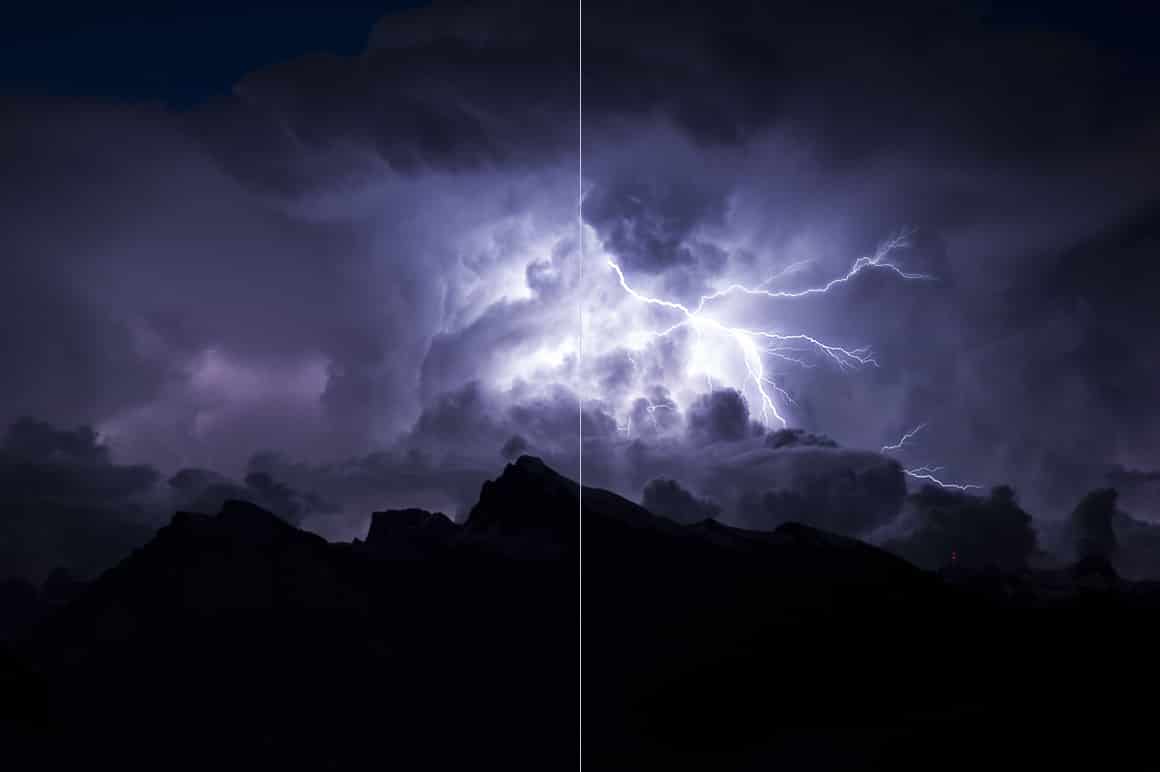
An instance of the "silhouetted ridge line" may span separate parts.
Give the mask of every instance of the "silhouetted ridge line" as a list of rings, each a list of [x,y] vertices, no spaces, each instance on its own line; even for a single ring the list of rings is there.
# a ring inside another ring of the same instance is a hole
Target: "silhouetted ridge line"
[[[382,557],[404,560],[419,560],[431,558],[452,549],[461,535],[462,528],[442,513],[413,508],[373,512],[371,523],[365,543],[365,550]]]

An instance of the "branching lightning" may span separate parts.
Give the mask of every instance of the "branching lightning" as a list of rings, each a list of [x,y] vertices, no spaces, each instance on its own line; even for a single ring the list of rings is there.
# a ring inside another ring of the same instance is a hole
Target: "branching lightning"
[[[977,484],[964,484],[945,481],[938,478],[934,474],[927,472],[918,471],[928,467],[920,467],[916,469],[904,469],[905,474],[913,478],[923,480],[934,484],[942,488],[956,490],[965,492],[969,490],[982,488]]]
[[[644,408],[655,429],[660,427],[659,422],[656,415],[657,411],[670,411],[674,409],[673,406],[665,404],[657,404],[647,397],[640,397],[645,403]],[[620,428],[626,436],[631,435],[632,429],[632,414],[626,417],[624,426]]]
[[[702,296],[692,309],[681,303],[644,294],[631,286],[619,264],[610,257],[607,264],[616,274],[622,289],[638,302],[676,312],[680,318],[667,328],[651,333],[655,337],[664,337],[686,327],[699,331],[708,329],[720,333],[734,344],[748,375],[760,398],[762,421],[768,424],[772,419],[784,427],[788,424],[772,394],[777,394],[782,402],[793,404],[792,396],[769,376],[766,365],[770,358],[805,367],[814,366],[805,356],[812,352],[842,370],[856,369],[868,365],[879,366],[869,347],[847,348],[829,343],[805,332],[785,333],[767,329],[755,329],[728,325],[711,315],[707,309],[712,303],[734,293],[778,299],[791,299],[826,293],[870,269],[887,270],[906,280],[929,280],[934,278],[926,274],[908,272],[887,259],[891,252],[908,244],[909,232],[903,232],[881,245],[874,255],[857,259],[845,274],[818,286],[796,291],[767,289],[777,279],[800,268],[805,262],[794,263],[754,287],[732,284],[718,291]]]
[[[651,337],[666,337],[683,328],[689,328],[697,332],[708,330],[719,333],[732,342],[760,399],[762,421],[768,424],[772,419],[784,427],[788,422],[779,409],[779,403],[795,405],[791,395],[767,373],[767,360],[773,359],[804,367],[815,366],[807,357],[812,353],[842,370],[853,370],[867,365],[880,366],[869,347],[847,348],[827,342],[805,332],[788,333],[772,330],[727,325],[708,311],[715,302],[734,294],[741,294],[783,300],[826,294],[871,269],[887,271],[906,281],[934,280],[932,275],[908,271],[887,259],[894,250],[908,245],[910,232],[903,232],[881,244],[874,255],[857,259],[845,273],[821,285],[799,290],[775,290],[769,288],[776,280],[800,269],[807,261],[793,263],[754,287],[735,283],[701,297],[693,308],[669,299],[644,294],[629,283],[620,265],[610,257],[607,264],[615,273],[623,291],[640,303],[668,310],[678,315],[677,321],[665,328],[649,333]],[[902,469],[907,476],[948,489],[965,491],[981,488],[977,484],[952,482],[940,478],[943,466],[921,465]],[[894,443],[882,446],[880,452],[887,454],[903,450],[928,424],[922,423],[905,433]],[[654,410],[660,407],[649,400],[649,412],[655,422]],[[630,430],[631,424],[626,421],[625,430]]]
[[[847,283],[867,268],[877,268],[892,271],[904,280],[932,280],[936,277],[927,274],[907,272],[897,265],[886,261],[890,253],[896,249],[908,246],[911,232],[903,231],[880,246],[873,256],[862,257],[855,261],[845,275],[835,278],[820,286],[797,291],[771,291],[765,288],[777,279],[796,270],[809,261],[802,261],[792,264],[754,288],[734,283],[723,289],[700,298],[696,313],[700,313],[707,303],[737,292],[750,295],[758,295],[776,299],[797,298],[827,293],[835,287]]]
[[[925,481],[946,489],[965,491],[982,488],[979,484],[960,483],[945,481],[936,476],[941,473],[944,468],[943,466],[923,465],[915,467],[904,467],[903,472],[909,477]],[[926,427],[927,423],[922,423],[904,434],[896,443],[882,446],[881,452],[885,454],[900,450],[921,431]]]

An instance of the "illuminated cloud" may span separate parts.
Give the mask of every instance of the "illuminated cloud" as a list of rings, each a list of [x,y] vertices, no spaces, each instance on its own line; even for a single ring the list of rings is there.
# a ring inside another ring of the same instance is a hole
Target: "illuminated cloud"
[[[1131,92],[1121,73],[1135,69],[1080,40],[1064,55],[1017,30],[998,35],[967,10],[940,6],[837,23],[825,10],[752,6],[733,15],[666,8],[664,37],[654,34],[658,7],[586,3],[584,180],[578,180],[575,16],[549,4],[425,9],[384,19],[360,56],[307,56],[247,73],[230,96],[179,114],[148,106],[46,102],[7,112],[1,138],[8,248],[0,276],[1,420],[27,415],[99,427],[118,461],[155,463],[166,475],[192,465],[241,478],[254,451],[278,450],[292,469],[356,469],[356,480],[407,469],[413,495],[459,502],[495,464],[511,436],[575,469],[581,401],[587,437],[585,472],[636,499],[646,482],[664,475],[690,486],[685,448],[703,396],[734,388],[756,422],[826,434],[845,448],[880,449],[924,421],[921,443],[897,450],[913,474],[984,484],[1013,480],[1029,510],[1065,514],[1110,464],[1152,467],[1158,450],[1150,422],[1160,369],[1133,344],[1160,331],[1151,285],[1160,183],[1156,179],[1156,103]],[[483,437],[440,433],[430,418],[466,389],[479,388]],[[877,246],[907,224],[916,230],[879,260]],[[733,451],[715,449],[712,465],[741,463]],[[371,499],[396,493],[367,484],[358,495]],[[948,46],[966,30],[974,46]]]

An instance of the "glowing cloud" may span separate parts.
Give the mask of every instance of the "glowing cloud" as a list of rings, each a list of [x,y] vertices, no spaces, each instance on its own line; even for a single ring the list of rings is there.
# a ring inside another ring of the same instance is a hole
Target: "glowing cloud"
[[[630,297],[641,304],[671,311],[679,318],[670,326],[636,335],[636,339],[665,338],[686,327],[697,334],[715,334],[729,343],[736,359],[743,367],[746,379],[759,395],[761,421],[767,425],[774,421],[784,427],[788,424],[778,404],[793,403],[791,395],[772,378],[767,365],[771,359],[807,367],[814,365],[809,358],[814,355],[842,370],[852,370],[868,365],[879,366],[869,347],[847,348],[826,342],[807,332],[793,332],[728,325],[710,311],[711,305],[735,293],[784,300],[826,294],[836,287],[849,282],[867,270],[886,270],[905,280],[930,280],[930,275],[909,272],[887,259],[891,252],[908,244],[908,233],[903,233],[882,244],[874,255],[857,259],[845,274],[818,286],[796,291],[772,290],[768,288],[775,280],[798,269],[802,263],[794,263],[754,287],[734,283],[718,291],[702,296],[693,309],[676,301],[643,293],[632,286],[619,263],[611,257],[607,258],[607,266],[615,272],[620,287]]]

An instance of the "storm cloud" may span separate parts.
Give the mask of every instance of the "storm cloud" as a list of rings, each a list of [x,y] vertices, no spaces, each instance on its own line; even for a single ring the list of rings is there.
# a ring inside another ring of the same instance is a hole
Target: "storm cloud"
[[[653,512],[680,523],[688,524],[716,518],[720,513],[720,508],[712,502],[698,497],[683,488],[677,481],[658,478],[647,483],[641,496],[641,505]]]
[[[1133,74],[1154,66],[1143,48],[1107,49],[1094,34],[1066,23],[1032,26],[956,3],[906,4],[868,14],[851,4],[715,7],[585,2],[583,180],[577,180],[580,61],[575,13],[546,4],[439,5],[384,17],[359,55],[311,54],[242,74],[231,94],[177,112],[156,105],[6,98],[0,194],[9,217],[0,282],[1,421],[31,414],[59,426],[92,425],[108,458],[81,464],[111,477],[151,467],[150,488],[207,500],[240,489],[327,535],[360,536],[368,512],[390,506],[420,506],[462,514],[503,458],[531,452],[575,476],[583,452],[585,480],[639,499],[647,483],[662,478],[714,501],[724,519],[762,529],[791,518],[858,535],[890,522],[904,505],[904,468],[938,463],[958,481],[1015,485],[1028,512],[1060,519],[1113,468],[1154,468],[1160,369],[1143,351],[1160,330],[1154,287],[1160,187],[1157,109]],[[827,293],[782,299],[740,292],[711,302],[713,320],[738,328],[807,334],[846,348],[870,347],[874,364],[845,368],[807,344],[771,352],[758,379],[735,341],[712,326],[681,325],[681,313],[630,296],[606,263],[616,259],[631,287],[688,307],[733,283],[791,291],[824,285],[906,226],[913,236],[890,257],[921,281],[873,268]],[[886,459],[877,450],[924,421],[924,433]],[[788,435],[760,397],[763,387],[795,434]]]
[[[227,499],[249,500],[290,522],[299,523],[309,516],[333,511],[333,507],[312,492],[297,491],[264,469],[270,463],[260,454],[250,460],[251,470],[240,483],[210,470],[185,468],[166,480],[154,466],[118,464],[112,460],[110,449],[92,427],[61,428],[39,420],[22,418],[6,427],[0,454],[0,580],[16,577],[42,582],[55,573],[88,581],[146,543],[177,509],[215,515]]]
[[[155,469],[143,465],[117,465],[110,461],[108,449],[100,445],[92,428],[60,429],[38,420],[22,419],[7,427],[0,453],[0,580],[16,576],[42,581],[55,569],[65,568],[74,575],[89,579],[145,542],[149,535],[150,496],[160,477]]]
[[[984,496],[927,486],[910,497],[903,517],[887,531],[895,531],[882,541],[882,546],[924,568],[936,570],[952,565],[970,571],[1000,571],[1006,574],[1017,574],[1027,570],[1037,546],[1037,539],[1030,515],[1020,507],[1012,488],[1000,485]]]

